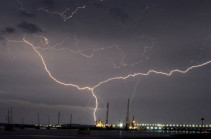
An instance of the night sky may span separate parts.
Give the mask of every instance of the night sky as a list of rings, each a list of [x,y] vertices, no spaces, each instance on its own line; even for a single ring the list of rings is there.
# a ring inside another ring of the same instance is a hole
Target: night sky
[[[73,114],[73,123],[84,124],[94,124],[93,113],[95,106],[95,100],[90,90],[79,90],[74,87],[61,85],[52,80],[44,69],[41,59],[31,46],[23,42],[23,38],[34,45],[43,57],[49,70],[57,80],[67,83],[72,83],[82,87],[86,86],[92,87],[100,82],[111,78],[140,72],[145,73],[152,69],[157,71],[168,72],[175,69],[185,70],[191,66],[201,64],[211,60],[211,0],[205,0],[16,0],[0,0],[0,122],[5,122],[8,107],[13,107],[14,123],[20,123],[23,115],[25,123],[37,123],[37,113],[40,113],[41,123],[47,123],[48,114],[52,123],[57,123],[57,113],[61,111],[61,123],[69,123],[70,115]],[[96,118],[105,121],[106,114],[106,103],[110,102],[109,122],[116,124],[126,119],[127,105],[127,99],[131,98],[130,113],[130,119],[134,114],[137,123],[184,123],[195,124],[200,123],[201,116],[205,118],[205,123],[211,123],[211,63],[191,70],[185,74],[179,73],[173,73],[171,77],[153,73],[147,76],[137,76],[122,80],[113,80],[101,85],[94,90],[99,102]]]

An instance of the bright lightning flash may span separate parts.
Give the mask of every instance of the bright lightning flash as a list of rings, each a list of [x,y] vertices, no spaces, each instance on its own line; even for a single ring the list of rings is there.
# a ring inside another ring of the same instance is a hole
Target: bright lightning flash
[[[90,91],[90,92],[95,99],[95,107],[93,112],[94,120],[95,122],[96,120],[96,113],[98,106],[98,99],[94,91],[97,87],[99,87],[104,84],[114,80],[125,80],[132,77],[141,76],[147,76],[151,74],[151,73],[160,74],[166,76],[170,76],[174,73],[178,72],[184,74],[188,72],[193,69],[198,68],[211,64],[211,60],[208,61],[200,64],[191,66],[186,69],[187,70],[174,69],[168,72],[165,72],[153,70],[149,70],[148,72],[142,73],[141,72],[125,75],[127,76],[121,76],[113,77],[103,81],[99,82],[95,85],[91,87],[87,86],[80,86],[76,84],[72,83],[66,83],[57,79],[50,71],[48,67],[44,58],[38,50],[39,49],[44,49],[42,50],[49,49],[56,49],[55,47],[58,45],[62,44],[65,39],[60,43],[54,46],[50,46],[47,38],[43,36],[36,36],[34,37],[39,37],[43,39],[44,43],[41,40],[41,44],[48,47],[43,48],[34,46],[33,43],[32,43],[27,40],[26,39],[24,34],[23,40],[20,41],[5,39],[9,42],[20,43],[25,43],[33,49],[34,51],[39,57],[45,70],[50,78],[57,83],[64,86],[68,86],[77,88],[79,90],[86,90]],[[80,9],[84,9],[86,6],[86,5],[79,7],[78,7],[72,12],[68,16],[68,12],[71,10],[68,8],[61,12],[53,11],[49,11],[48,9],[40,8],[36,10],[38,11],[42,11],[51,14],[59,15],[63,20],[64,21],[66,21],[72,18]],[[106,48],[88,49],[82,50],[81,51],[77,45],[78,41],[76,37],[75,36],[76,43],[75,43],[77,50],[77,51],[70,49],[71,52],[79,54],[87,58],[92,58],[97,51],[100,51],[111,48],[116,47],[118,48],[118,45],[116,45]],[[125,55],[123,52],[123,56],[120,65],[118,66],[113,63],[114,68],[126,67],[127,66],[131,67],[143,62],[144,61],[140,61],[136,63],[129,65],[125,63]],[[24,10],[25,11],[23,7],[23,3],[21,1],[17,0],[17,1],[20,6],[20,10]],[[91,49],[92,53],[89,55],[87,55],[83,52],[87,51],[90,51]],[[137,85],[138,85],[139,81],[138,81],[135,86],[133,97],[135,93]],[[147,8],[142,12],[144,12],[150,8],[145,7]],[[146,59],[148,61],[148,57],[144,55]],[[26,12],[31,13],[31,12],[26,11]]]
[[[139,72],[137,73],[129,74],[126,76],[121,76],[113,77],[103,81],[99,82],[95,85],[91,87],[87,86],[80,86],[76,84],[72,83],[66,83],[61,81],[57,79],[52,74],[49,70],[45,60],[44,59],[40,52],[36,49],[40,48],[35,46],[32,43],[27,40],[26,39],[24,35],[23,40],[24,41],[17,41],[7,40],[11,42],[22,42],[28,44],[40,58],[44,67],[45,70],[50,78],[57,83],[64,86],[68,86],[77,88],[79,90],[86,90],[90,91],[95,99],[95,107],[93,113],[94,119],[96,122],[96,113],[98,106],[98,99],[96,95],[95,94],[94,90],[98,87],[99,87],[104,84],[111,81],[116,80],[125,80],[131,77],[142,76],[147,76],[151,74],[151,73],[160,74],[166,76],[171,76],[172,74],[177,72],[180,73],[184,74],[188,72],[193,69],[198,68],[205,66],[209,64],[211,64],[211,60],[208,61],[200,64],[191,66],[184,70],[175,69],[168,72],[165,72],[153,70],[149,70],[148,72],[144,73]],[[46,39],[47,41],[47,38]]]

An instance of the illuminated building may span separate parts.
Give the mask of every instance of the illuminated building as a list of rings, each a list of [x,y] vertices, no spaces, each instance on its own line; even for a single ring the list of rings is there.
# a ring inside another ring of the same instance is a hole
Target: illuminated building
[[[99,128],[105,128],[106,126],[106,124],[99,119],[100,120],[96,121],[95,126]]]

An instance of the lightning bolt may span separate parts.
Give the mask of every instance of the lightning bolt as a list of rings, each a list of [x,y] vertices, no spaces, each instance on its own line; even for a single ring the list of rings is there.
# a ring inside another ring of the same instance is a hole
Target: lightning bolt
[[[67,13],[72,10],[69,9],[71,8],[67,8],[63,11],[59,12],[54,11],[50,11],[47,9],[41,8],[35,10],[40,11],[41,11],[45,12],[49,14],[55,14],[60,16],[63,20],[64,21],[66,21],[70,19],[77,13],[79,9],[83,9],[87,6],[85,5],[83,6],[78,7],[72,12],[71,13],[68,17]],[[20,9],[20,10],[24,11],[28,13],[32,13],[33,12],[26,11],[23,7],[23,2],[22,2],[19,0],[17,0],[18,5],[19,3]]]
[[[186,70],[174,69],[168,72],[165,72],[153,70],[149,70],[149,71],[144,73],[140,72],[126,75],[127,76],[119,76],[110,78],[97,83],[97,84],[91,87],[87,86],[80,86],[76,84],[72,83],[66,83],[57,79],[54,76],[50,71],[48,68],[46,63],[43,57],[37,49],[38,49],[37,47],[32,44],[32,43],[27,40],[26,41],[25,34],[22,41],[17,41],[7,40],[11,42],[21,42],[25,43],[33,49],[34,51],[39,57],[40,58],[45,71],[46,71],[49,77],[54,81],[59,84],[64,86],[68,86],[76,88],[79,90],[86,90],[90,91],[92,95],[95,99],[95,107],[93,113],[94,119],[96,122],[96,113],[98,106],[98,99],[96,95],[95,94],[94,90],[104,84],[114,80],[125,80],[129,78],[133,78],[137,76],[147,76],[153,73],[162,75],[166,76],[170,76],[175,73],[180,73],[184,74],[190,71],[191,70],[205,66],[211,63],[211,60],[208,61],[200,64],[191,66],[185,69]],[[135,87],[135,89],[138,84],[140,82],[137,82]],[[134,94],[133,95],[134,97]]]
[[[23,43],[24,42],[30,46],[32,47],[32,48],[37,54],[40,58],[44,67],[45,71],[48,73],[49,77],[57,83],[62,85],[65,86],[69,86],[77,88],[79,90],[86,90],[91,91],[92,94],[95,99],[95,103],[96,103],[94,110],[94,119],[96,122],[96,111],[98,107],[98,101],[97,97],[94,92],[94,88],[88,87],[89,86],[81,87],[78,85],[70,83],[66,83],[58,80],[53,76],[49,70],[43,57],[34,45],[25,39],[25,36],[23,39]]]
[[[67,8],[63,11],[61,12],[49,11],[48,9],[40,8],[36,10],[41,11],[48,13],[49,14],[55,14],[60,16],[63,20],[64,21],[66,21],[73,17],[77,12],[79,9],[83,9],[87,6],[85,4],[84,6],[78,7],[68,16],[69,15],[66,15],[68,11],[69,13],[70,9],[71,8]]]
[[[183,70],[175,69],[168,72],[165,72],[153,70],[149,70],[148,72],[144,73],[139,72],[137,73],[129,74],[125,76],[119,76],[111,78],[108,79],[100,82],[92,88],[96,88],[100,86],[101,86],[101,85],[114,80],[124,80],[132,77],[141,76],[147,76],[151,74],[152,73],[159,74],[167,76],[171,76],[172,74],[177,72],[180,73],[184,74],[193,69],[201,67],[207,65],[211,63],[211,59],[210,61],[205,62],[201,64],[190,66],[192,67],[189,67],[185,70]]]
[[[109,49],[118,48],[120,47],[116,44],[114,44],[110,46],[98,48],[93,49],[91,48],[84,49],[80,49],[78,45],[79,41],[75,35],[74,36],[75,42],[75,46],[77,50],[74,50],[70,48],[55,48],[63,44],[68,37],[66,36],[62,41],[58,43],[53,46],[49,45],[49,42],[47,37],[40,35],[34,35],[34,37],[42,38],[41,39],[41,44],[46,47],[42,48],[44,47],[35,47],[38,49],[46,50],[50,49],[58,51],[63,50],[67,50],[71,52],[72,53],[78,54],[86,58],[93,58],[97,52],[108,50]],[[91,52],[88,54],[86,54],[86,52]]]
[[[131,64],[127,64],[125,61],[126,59],[126,55],[124,51],[122,50],[121,49],[122,52],[122,59],[120,60],[120,64],[118,65],[113,62],[111,62],[113,66],[113,68],[118,69],[122,68],[123,67],[133,67],[139,64],[147,61],[148,59],[149,61],[149,57],[145,55],[145,51],[146,47],[144,47],[143,60],[141,60],[137,62]],[[122,48],[118,48],[120,49]]]
[[[137,87],[139,84],[140,80],[138,80],[138,82],[137,80],[134,88],[133,93],[130,100],[131,100],[130,103],[131,104],[135,95],[137,88]]]
[[[110,46],[98,48],[93,49],[91,48],[84,49],[80,49],[78,45],[79,41],[76,36],[75,34],[74,36],[75,42],[75,46],[77,50],[74,50],[70,48],[55,48],[58,46],[62,45],[68,37],[66,36],[62,41],[58,43],[53,46],[49,45],[49,42],[47,37],[40,35],[34,35],[34,37],[42,38],[41,39],[41,44],[47,47],[36,47],[36,48],[44,50],[48,50],[50,49],[58,51],[67,50],[71,52],[72,53],[78,54],[86,58],[93,58],[97,52],[104,51],[110,49],[116,48],[122,53],[122,57],[119,65],[116,65],[111,59],[111,62],[113,66],[113,68],[118,69],[122,68],[123,67],[132,67],[144,62],[148,60],[150,58],[145,54],[147,49],[152,48],[152,47],[145,46],[144,48],[144,52],[143,54],[144,60],[139,61],[131,64],[128,64],[125,62],[126,56],[125,52],[118,46],[120,45],[114,44]],[[91,52],[88,54],[86,54],[86,52]]]
[[[119,49],[122,53],[122,59],[121,59],[119,64],[115,64],[115,63],[111,61],[111,63],[115,69],[119,69],[123,67],[132,67],[144,62],[148,60],[149,58],[149,57],[145,55],[145,49],[149,48],[148,47],[144,47],[143,60],[141,60],[137,62],[130,64],[128,64],[125,62],[126,56],[125,52],[117,45],[115,44],[109,47],[105,47],[93,49],[90,48],[82,50],[79,49],[78,44],[79,42],[75,35],[74,36],[76,42],[75,45],[77,50],[76,51],[72,49],[68,48],[54,48],[56,47],[63,44],[64,42],[67,38],[63,38],[65,39],[60,43],[55,45],[56,46],[51,46],[47,43],[49,43],[48,39],[44,36],[36,36],[34,37],[39,37],[43,39],[46,42],[41,42],[41,44],[48,47],[45,48],[39,47],[36,48],[44,50],[50,49],[59,50],[67,50],[71,52],[76,54],[80,54],[82,56],[86,58],[92,58],[95,54],[97,52],[105,50],[114,48],[115,47]],[[55,14],[60,16],[63,20],[64,21],[66,21],[70,19],[81,9],[85,9],[86,7],[86,5],[82,5],[84,6],[77,7],[69,16],[67,15],[70,10],[71,12],[70,8],[66,8],[66,9],[60,12],[56,11],[50,11],[47,9],[41,8],[35,10],[40,11],[41,11],[45,12],[49,14]],[[25,10],[23,6],[23,2],[22,2],[19,0],[17,0],[18,5],[19,3],[20,9],[28,13],[33,13]],[[147,7],[140,13],[142,13],[149,9],[149,7]],[[90,52],[91,50],[91,53],[90,54],[86,54],[86,52]]]
[[[151,42],[150,46],[144,46],[143,51],[142,55],[141,53],[142,60],[140,60],[136,62],[129,64],[126,62],[127,56],[126,58],[126,54],[119,46],[118,48],[121,53],[122,53],[122,57],[120,61],[120,64],[118,65],[111,61],[111,62],[113,66],[113,68],[118,69],[125,67],[133,67],[149,60],[149,58],[146,54],[148,49],[150,49],[154,47],[154,38],[150,38],[142,35],[143,36],[138,36],[137,35],[138,39],[148,38]]]
[[[76,36],[75,34],[74,36],[75,42],[75,46],[77,50],[77,51],[70,50],[73,51],[71,52],[77,53],[87,58],[92,58],[95,54],[96,52],[103,51],[109,49],[111,49],[115,47],[119,48],[119,46],[115,44],[109,47],[104,47],[92,49],[90,48],[81,50],[78,45],[79,41]],[[86,51],[91,51],[91,53],[89,54],[85,54]]]
[[[133,78],[137,76],[147,76],[153,73],[158,74],[160,74],[166,76],[170,76],[174,73],[178,72],[184,74],[188,72],[193,69],[202,67],[207,65],[211,63],[211,61],[209,61],[196,65],[191,66],[186,69],[187,70],[174,69],[168,72],[165,72],[153,70],[149,70],[148,72],[144,73],[140,72],[126,75],[127,76],[119,76],[110,78],[97,83],[97,84],[91,87],[89,86],[80,86],[76,84],[72,83],[66,83],[57,79],[50,71],[48,67],[44,58],[38,50],[38,49],[42,49],[44,50],[49,49],[62,50],[60,49],[56,49],[56,47],[64,43],[64,42],[66,38],[60,43],[53,46],[50,46],[47,37],[40,35],[34,36],[37,37],[42,38],[41,45],[46,46],[45,48],[41,47],[37,47],[27,40],[26,41],[25,34],[22,41],[12,41],[7,39],[8,41],[15,42],[21,42],[25,43],[32,48],[34,52],[38,55],[46,72],[51,79],[57,83],[64,86],[68,86],[76,88],[79,90],[86,90],[90,91],[90,92],[95,99],[95,107],[93,113],[94,119],[96,122],[96,113],[98,106],[98,99],[94,91],[97,87],[99,87],[104,84],[114,80],[125,80],[129,78]],[[84,6],[78,7],[69,15],[67,15],[70,10],[70,8],[68,8],[61,12],[49,11],[48,9],[40,8],[36,10],[41,11],[48,13],[49,14],[55,14],[60,16],[63,20],[64,21],[66,21],[72,18],[78,11],[78,10],[83,9],[87,6],[85,4]],[[79,49],[78,44],[79,42],[75,35],[75,46],[77,50],[77,51],[70,49],[69,49],[71,52],[79,54],[87,58],[92,58],[96,52],[103,50],[104,50],[109,48],[85,49],[83,50]],[[126,56],[124,52],[123,53],[122,60],[120,61],[120,65],[118,66],[113,63],[114,68],[127,67],[125,66],[132,67],[144,61],[140,61],[132,64],[126,64],[125,62]],[[21,1],[17,0],[18,4],[20,5],[20,9],[23,10],[23,4]],[[132,99],[135,94],[137,85],[139,84],[139,81],[137,81],[132,97]],[[91,54],[88,55],[84,53],[87,51],[91,51]],[[117,45],[115,46],[110,46],[109,49],[114,47],[118,47]],[[146,55],[146,60],[148,60],[148,58]],[[144,54],[145,52],[145,47],[144,49]]]
[[[81,87],[77,85],[70,83],[65,83],[56,79],[51,73],[49,70],[43,57],[34,45],[25,39],[25,36],[23,39],[23,43],[24,42],[33,48],[33,50],[37,53],[41,60],[45,70],[48,74],[51,79],[52,79],[59,84],[66,86],[71,86],[77,88],[79,90],[87,90],[91,91],[92,89],[89,87]]]

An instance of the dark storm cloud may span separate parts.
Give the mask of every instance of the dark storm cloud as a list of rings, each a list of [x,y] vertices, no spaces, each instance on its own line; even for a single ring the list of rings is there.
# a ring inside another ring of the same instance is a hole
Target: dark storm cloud
[[[5,91],[1,91],[0,89],[0,94],[2,94],[7,93]]]
[[[38,26],[32,23],[29,23],[25,21],[21,22],[20,24],[16,25],[23,30],[27,32],[32,33],[42,32],[42,29]]]
[[[39,50],[45,60],[49,70],[56,79],[68,83],[72,83],[82,86],[93,86],[99,82],[117,76],[125,76],[137,72],[141,72],[145,73],[150,69],[167,72],[173,69],[186,69],[187,67],[205,62],[211,58],[211,1],[205,0],[159,0],[155,1],[151,0],[39,0],[20,0],[22,4],[18,4],[16,0],[0,0],[0,41],[0,112],[5,113],[7,106],[14,106],[22,111],[15,116],[16,121],[22,115],[28,114],[26,117],[28,124],[34,112],[40,111],[44,112],[42,120],[46,120],[46,115],[54,114],[63,108],[66,115],[73,113],[80,123],[93,124],[93,110],[95,102],[90,91],[80,91],[74,88],[61,86],[50,79],[45,71],[38,55],[27,44],[22,42],[23,32],[35,33],[39,32],[48,39],[49,43],[45,40],[32,34],[27,34],[26,39],[39,47],[47,48],[47,42],[49,46],[56,46],[59,51],[51,49]],[[99,108],[106,108],[105,102],[109,102],[111,105],[109,112],[111,123],[117,123],[126,117],[127,99],[132,97],[136,80],[140,80],[135,95],[131,104],[131,115],[136,115],[137,121],[146,123],[161,122],[161,123],[174,122],[196,123],[197,117],[204,116],[208,122],[207,118],[211,117],[210,105],[211,91],[210,84],[211,80],[210,76],[210,65],[191,70],[188,74],[182,74],[176,73],[169,77],[152,74],[148,76],[139,76],[125,80],[117,80],[108,82],[95,89],[99,104]],[[86,5],[86,7],[78,9],[76,13],[65,22],[56,12],[62,12],[67,8],[71,9],[64,14],[69,17],[77,8]],[[93,58],[87,58],[77,53],[80,51],[88,55],[92,53],[91,48],[99,50],[94,52]],[[97,118],[101,117],[105,117],[105,110],[97,111]],[[8,42],[6,39],[10,40],[21,41],[19,42]],[[3,118],[0,114],[0,124]],[[46,10],[39,11],[40,7]],[[66,51],[70,49],[77,52]],[[113,65],[120,66],[116,69]],[[117,47],[108,48],[113,45]],[[82,108],[86,113],[81,112]],[[148,58],[145,62],[145,56]],[[31,109],[37,106],[37,109]]]
[[[2,31],[1,29],[0,36],[0,40],[5,40],[5,39],[4,35],[7,34],[12,34],[16,32],[16,29],[12,27],[8,27],[4,28]],[[3,45],[5,45],[5,42],[3,42]]]
[[[55,6],[56,2],[55,0],[44,0],[40,3],[45,6],[46,6],[46,7],[51,9],[52,8]]]
[[[102,3],[98,1],[99,2],[93,2],[94,7],[99,8],[105,8],[106,6]]]
[[[9,33],[15,33],[16,31],[16,29],[12,27],[7,27],[1,31],[2,34]]]
[[[0,44],[2,44],[2,46],[6,46],[6,40],[4,36],[2,35],[0,35],[0,41],[1,43]]]
[[[4,40],[4,37],[2,36],[0,36],[0,40]]]
[[[19,10],[21,11],[19,13],[21,17],[29,17],[30,18],[35,17],[35,14],[34,13],[23,10]]]
[[[129,20],[129,16],[123,9],[117,8],[111,8],[110,11],[111,16],[116,19],[119,20],[124,23],[128,20]]]

